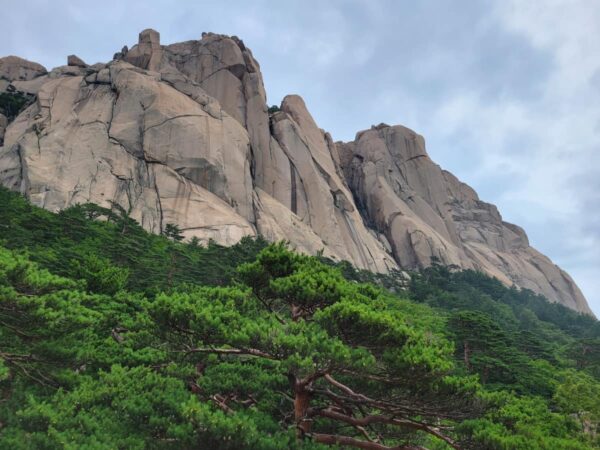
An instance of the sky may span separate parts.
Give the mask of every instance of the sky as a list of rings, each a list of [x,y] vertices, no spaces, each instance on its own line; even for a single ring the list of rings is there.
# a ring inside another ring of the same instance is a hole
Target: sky
[[[521,225],[528,233],[531,244],[571,274],[600,318],[600,25],[600,3],[596,0],[476,0],[465,2],[450,0],[386,0],[170,1],[164,0],[83,2],[74,0],[30,0],[20,3],[0,0],[2,15],[0,56],[13,54],[41,63],[49,68],[65,64],[68,54],[76,54],[89,63],[106,62],[124,45],[133,46],[141,29],[153,28],[160,32],[163,44],[199,38],[204,30],[240,36],[260,63],[270,104],[278,104],[286,94],[301,94],[317,123],[337,140],[352,140],[358,131],[379,123],[402,124],[424,135],[431,158],[474,188],[483,200],[496,204],[505,220]]]

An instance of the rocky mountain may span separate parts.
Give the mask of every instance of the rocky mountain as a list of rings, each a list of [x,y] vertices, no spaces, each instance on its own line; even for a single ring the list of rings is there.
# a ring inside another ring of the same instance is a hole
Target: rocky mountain
[[[0,59],[0,93],[21,95],[29,105],[14,118],[0,117],[0,183],[27,196],[35,204],[54,211],[79,203],[92,202],[106,206],[117,203],[147,229],[160,234],[170,222],[179,226],[186,238],[212,239],[223,244],[233,244],[244,236],[260,234],[270,240],[288,239],[297,250],[313,254],[320,251],[335,260],[347,260],[360,268],[382,272],[400,268],[419,269],[434,262],[483,271],[510,285],[531,289],[580,312],[591,313],[584,297],[570,276],[530,246],[524,230],[503,221],[496,207],[480,200],[474,190],[435,164],[427,154],[423,137],[404,127],[382,124],[358,133],[354,142],[336,142],[315,123],[302,99],[294,94],[284,98],[279,108],[268,108],[259,65],[241,39],[204,32],[201,39],[162,46],[157,31],[144,29],[136,46],[121,49],[111,62],[88,65],[74,54],[68,57],[66,65],[48,71],[40,65],[12,56]]]

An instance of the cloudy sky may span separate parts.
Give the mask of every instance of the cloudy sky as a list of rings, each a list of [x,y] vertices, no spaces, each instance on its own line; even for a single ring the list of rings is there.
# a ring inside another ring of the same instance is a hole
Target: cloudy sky
[[[1,0],[2,20],[0,55],[15,54],[41,63],[49,68],[66,63],[66,55],[75,53],[89,63],[109,60],[124,44],[135,45],[138,32],[149,27],[159,30],[163,44],[199,38],[204,30],[240,36],[261,64],[270,104],[278,104],[287,93],[301,94],[318,123],[339,140],[351,140],[357,131],[381,122],[407,125],[425,136],[431,158],[475,188],[483,200],[497,204],[505,220],[524,226],[532,244],[569,272],[582,289],[596,314],[600,317],[600,25],[600,3],[596,0],[487,0],[464,2],[449,0],[385,0],[171,1],[163,0],[86,2],[61,0],[30,0],[18,3]]]

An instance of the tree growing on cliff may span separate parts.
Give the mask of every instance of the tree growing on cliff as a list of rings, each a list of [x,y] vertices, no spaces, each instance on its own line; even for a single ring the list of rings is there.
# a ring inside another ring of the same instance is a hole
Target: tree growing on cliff
[[[168,238],[175,241],[179,242],[183,240],[184,237],[180,228],[177,224],[167,223],[164,230],[162,234]]]

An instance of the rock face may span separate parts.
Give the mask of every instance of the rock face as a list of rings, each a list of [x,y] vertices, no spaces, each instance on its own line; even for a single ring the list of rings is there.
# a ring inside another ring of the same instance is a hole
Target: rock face
[[[205,111],[201,105],[152,75],[125,62],[113,62],[86,75],[69,73],[48,81],[39,90],[36,103],[27,109],[8,127],[0,157],[3,184],[26,193],[34,203],[52,210],[58,210],[73,204],[89,201],[107,206],[112,202],[119,203],[146,228],[159,233],[167,223],[178,223],[186,235],[193,236],[199,229],[203,238],[213,238],[224,243],[234,243],[246,234],[254,234],[255,230],[250,221],[253,194],[250,174],[249,145],[246,133],[239,123],[224,113],[215,118]]]
[[[286,96],[278,112],[269,115],[260,68],[249,49],[236,37],[205,33],[200,40],[161,46],[159,32],[144,29],[132,49],[124,47],[110,63],[88,66],[73,54],[66,65],[48,72],[37,64],[14,57],[0,58],[0,90],[21,91],[35,96],[35,101],[10,124],[0,116],[0,144],[4,132],[4,145],[0,147],[0,183],[27,195],[33,203],[54,211],[79,203],[93,202],[107,207],[116,202],[148,230],[160,234],[168,223],[178,224],[186,237],[232,245],[246,235],[262,235],[271,240],[287,239],[300,251],[323,254],[337,260],[348,260],[358,267],[382,272],[400,268],[419,269],[435,260],[489,273],[507,284],[527,288],[581,312],[592,313],[575,283],[547,258],[530,247],[522,228],[503,222],[495,206],[480,201],[474,191],[429,160],[422,137],[403,127],[381,125],[360,133],[353,143],[336,143],[316,125],[300,96]]]
[[[576,310],[591,313],[584,297],[571,278],[546,257],[530,247],[526,234],[520,227],[503,221],[496,207],[480,200],[474,190],[434,163],[427,154],[423,137],[402,126],[391,127],[383,124],[358,133],[355,142],[337,144],[340,160],[346,179],[367,222],[372,228],[386,236],[391,245],[395,259],[402,268],[418,269],[430,265],[434,258],[446,265],[455,265],[461,268],[479,270],[497,278],[507,285],[516,285],[542,294],[552,301],[559,302]]]

